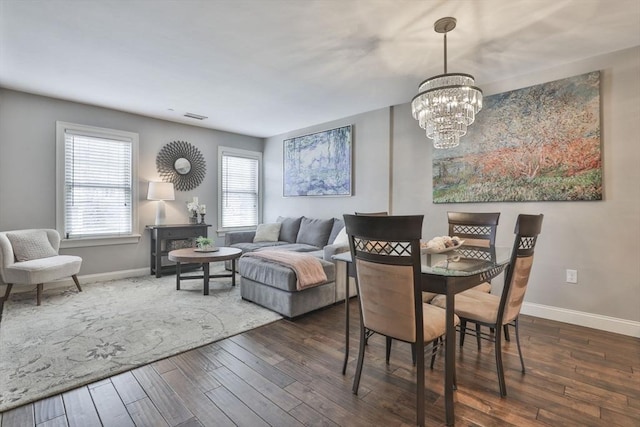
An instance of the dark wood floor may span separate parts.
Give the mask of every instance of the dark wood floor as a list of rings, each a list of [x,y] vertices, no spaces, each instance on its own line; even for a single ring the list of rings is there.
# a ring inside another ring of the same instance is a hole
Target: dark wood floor
[[[395,343],[390,366],[384,363],[384,340],[379,336],[372,336],[367,352],[359,396],[350,393],[356,360],[351,358],[346,377],[340,374],[344,343],[343,306],[335,306],[292,321],[283,320],[186,353],[0,414],[1,427],[21,426],[222,426],[229,425],[252,426],[390,426],[413,425],[415,417],[414,373],[408,345]],[[457,356],[459,390],[456,394],[456,426],[640,426],[640,340],[623,336],[522,315],[521,327],[527,374],[520,373],[515,343],[507,343],[505,360],[508,397],[499,397],[492,346],[487,343],[479,353],[471,338]],[[444,420],[442,389],[444,359],[439,356],[435,369],[426,374],[427,426],[443,425]],[[351,330],[352,355],[356,352],[358,340],[356,320]],[[354,299],[351,308],[358,310]]]

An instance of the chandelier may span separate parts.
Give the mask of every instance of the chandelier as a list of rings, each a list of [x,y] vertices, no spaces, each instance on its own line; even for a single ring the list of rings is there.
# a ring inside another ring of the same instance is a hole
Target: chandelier
[[[466,134],[468,126],[474,122],[476,114],[482,109],[483,91],[474,85],[475,81],[473,75],[458,73],[447,73],[447,33],[455,28],[457,20],[452,17],[446,17],[435,21],[434,30],[438,33],[444,33],[444,73],[430,78],[422,82],[419,86],[419,92],[412,100],[411,104],[413,117],[419,122],[419,126],[426,130],[426,136],[433,140],[434,147],[438,149],[452,148],[458,146],[460,138]]]

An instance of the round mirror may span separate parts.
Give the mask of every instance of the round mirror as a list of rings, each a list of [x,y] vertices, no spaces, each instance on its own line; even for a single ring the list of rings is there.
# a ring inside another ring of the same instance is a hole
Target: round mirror
[[[185,175],[189,173],[191,169],[191,164],[188,159],[184,158],[179,158],[175,161],[174,166],[175,170],[181,175]]]

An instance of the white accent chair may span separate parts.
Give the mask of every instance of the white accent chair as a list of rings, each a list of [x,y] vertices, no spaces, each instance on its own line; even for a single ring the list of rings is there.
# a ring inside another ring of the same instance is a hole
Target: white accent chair
[[[20,230],[0,232],[0,283],[5,284],[7,287],[2,301],[7,301],[13,285],[36,285],[37,293],[37,306],[41,305],[41,296],[43,288],[43,284],[71,276],[78,290],[82,291],[77,276],[81,266],[82,258],[70,255],[58,255],[61,237],[55,229],[27,229]]]

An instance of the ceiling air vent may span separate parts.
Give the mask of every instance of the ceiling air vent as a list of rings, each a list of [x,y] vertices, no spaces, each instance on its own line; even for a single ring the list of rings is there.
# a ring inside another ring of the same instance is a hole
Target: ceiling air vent
[[[206,116],[204,116],[192,113],[188,113],[184,114],[184,117],[190,118],[198,120],[203,120],[209,118]]]

